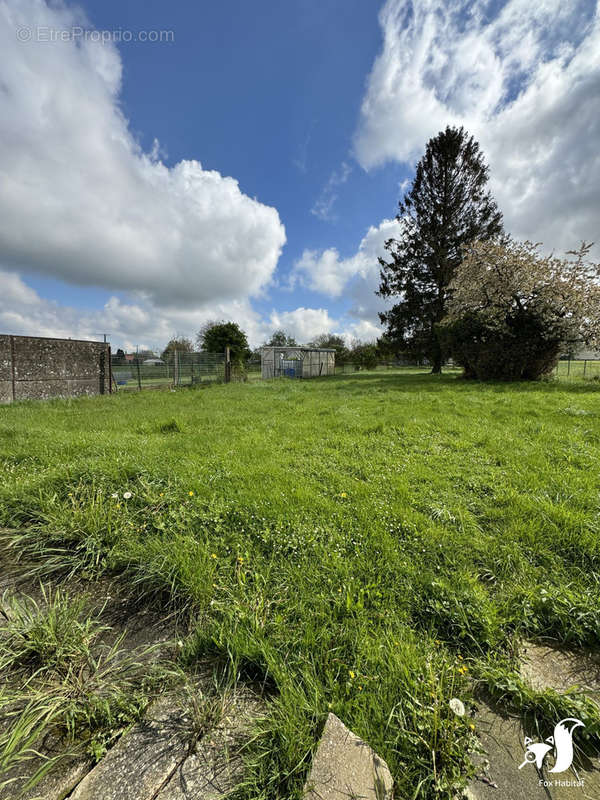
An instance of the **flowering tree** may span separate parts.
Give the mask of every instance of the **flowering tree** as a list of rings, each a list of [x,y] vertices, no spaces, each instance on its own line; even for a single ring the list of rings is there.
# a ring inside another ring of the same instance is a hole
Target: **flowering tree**
[[[578,250],[567,253],[568,258],[539,255],[539,244],[504,239],[492,241],[477,241],[465,249],[463,259],[450,284],[446,319],[440,329],[455,360],[464,367],[466,377],[495,378],[507,380],[536,379],[549,372],[555,365],[560,351],[580,342],[593,346],[600,344],[600,265],[588,260],[591,244],[583,243]]]

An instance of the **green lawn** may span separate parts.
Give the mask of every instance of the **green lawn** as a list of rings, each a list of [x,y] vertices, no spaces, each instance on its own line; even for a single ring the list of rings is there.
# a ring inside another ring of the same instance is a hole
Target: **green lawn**
[[[397,797],[447,797],[468,771],[468,752],[476,741],[469,717],[455,717],[447,704],[453,696],[469,701],[473,677],[508,704],[554,717],[556,709],[586,718],[588,735],[599,731],[593,712],[574,699],[532,693],[516,678],[514,657],[520,637],[548,637],[575,645],[599,646],[600,385],[575,381],[504,385],[464,382],[453,373],[442,377],[408,370],[361,373],[308,381],[269,381],[166,392],[121,393],[116,396],[18,405],[0,408],[0,455],[3,467],[0,525],[31,530],[21,545],[35,551],[47,570],[72,568],[86,574],[127,571],[133,591],[146,591],[191,613],[196,622],[183,654],[188,663],[210,654],[224,658],[241,677],[264,680],[274,689],[272,711],[251,751],[252,775],[247,797],[293,797],[302,786],[319,726],[330,708],[386,758],[397,782]]]

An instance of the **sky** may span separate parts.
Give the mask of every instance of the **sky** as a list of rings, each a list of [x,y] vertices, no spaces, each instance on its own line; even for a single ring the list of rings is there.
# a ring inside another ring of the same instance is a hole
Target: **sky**
[[[428,141],[447,125],[463,125],[480,143],[490,169],[490,185],[510,233],[561,253],[586,241],[600,241],[600,10],[591,0],[513,0],[489,2],[454,0],[252,0],[222,0],[218,3],[166,3],[162,0],[52,0],[0,0],[0,333],[98,339],[106,333],[113,347],[161,349],[172,336],[192,337],[207,320],[238,321],[255,347],[281,327],[303,344],[324,331],[369,341],[381,334],[378,314],[385,306],[375,293],[385,241],[398,233],[397,207]]]

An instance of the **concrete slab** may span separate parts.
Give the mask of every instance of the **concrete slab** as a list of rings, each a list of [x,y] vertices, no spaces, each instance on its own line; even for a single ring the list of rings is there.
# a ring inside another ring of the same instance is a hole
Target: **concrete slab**
[[[479,777],[472,781],[467,790],[467,799],[472,800],[598,800],[600,796],[600,760],[596,758],[590,760],[578,752],[573,769],[555,774],[549,772],[555,763],[550,752],[545,760],[540,773],[534,764],[527,764],[519,769],[525,758],[525,735],[537,742],[542,742],[553,733],[551,727],[540,736],[535,732],[535,726],[520,718],[504,715],[496,709],[482,703],[475,719],[477,732],[486,754],[487,767],[483,768],[484,758],[478,758],[480,769]]]
[[[15,769],[12,774],[3,774],[1,780],[6,781],[12,777],[16,779],[0,789],[0,800],[13,800],[17,797],[21,800],[65,800],[87,773],[91,766],[89,760],[82,758],[66,759],[60,763],[59,767],[47,775],[33,788],[25,792],[21,793],[27,781],[32,774],[43,765],[43,760],[39,757],[28,763],[27,776],[19,775]]]
[[[523,680],[536,690],[543,691],[550,688],[563,693],[569,689],[578,688],[589,696],[600,698],[600,655],[582,650],[569,651],[556,647],[524,641],[520,650],[521,661],[520,672]]]
[[[248,738],[250,726],[253,720],[264,712],[264,704],[253,696],[238,694],[226,707],[223,717],[213,730],[197,742],[191,754],[182,762],[162,791],[157,795],[156,800],[217,800],[224,797],[240,783],[244,774],[242,755],[242,748]]]
[[[331,713],[327,717],[325,725],[304,790],[304,800],[353,800],[358,797],[362,800],[391,800],[393,792],[393,780],[386,763],[362,740],[347,728],[338,717]]]
[[[137,725],[121,739],[81,782],[70,796],[71,800],[152,800],[167,783],[178,767],[188,755],[190,742],[190,733],[183,719],[181,710],[170,696],[157,701],[144,722]]]

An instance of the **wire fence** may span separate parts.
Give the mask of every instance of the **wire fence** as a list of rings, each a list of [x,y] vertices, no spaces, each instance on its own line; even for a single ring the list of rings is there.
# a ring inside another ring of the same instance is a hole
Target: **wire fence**
[[[552,373],[561,380],[579,380],[583,379],[592,380],[600,380],[600,359],[572,359],[569,358],[560,360]]]
[[[167,388],[226,382],[228,378],[225,354],[197,352],[188,353],[174,351],[166,358],[135,358],[125,362],[121,359],[112,359],[113,391],[137,391],[148,388]],[[561,380],[600,380],[600,359],[561,359],[551,374]],[[335,363],[335,375],[347,375],[362,371],[383,370],[421,370],[427,373],[431,367],[427,363],[402,360],[389,360],[367,365],[351,362]],[[253,359],[240,364],[231,363],[229,375],[231,381],[250,381],[262,379],[260,359]],[[449,362],[445,364],[445,370],[459,368]],[[282,372],[280,376],[289,377],[288,372]]]
[[[197,352],[190,353],[173,351],[167,358],[151,358],[143,359],[135,357],[131,360],[113,359],[112,366],[112,374],[113,386],[117,391],[130,390],[138,391],[145,388],[169,388],[177,386],[198,385],[225,382],[228,378],[233,381],[249,380],[260,376],[260,361],[249,361],[242,365],[232,363],[228,375],[225,354]]]

